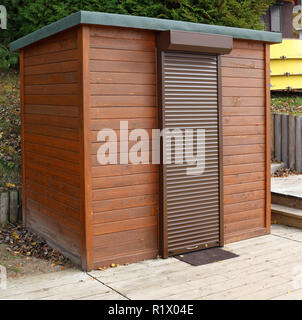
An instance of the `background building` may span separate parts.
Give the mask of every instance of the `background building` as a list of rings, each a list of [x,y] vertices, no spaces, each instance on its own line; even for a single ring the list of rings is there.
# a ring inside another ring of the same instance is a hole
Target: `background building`
[[[293,16],[294,6],[297,13],[301,5],[301,1],[297,1],[289,0],[281,1],[277,0],[275,4],[271,6],[264,17],[264,21],[266,25],[266,30],[274,32],[281,32],[284,39],[285,38],[294,38],[293,25]]]

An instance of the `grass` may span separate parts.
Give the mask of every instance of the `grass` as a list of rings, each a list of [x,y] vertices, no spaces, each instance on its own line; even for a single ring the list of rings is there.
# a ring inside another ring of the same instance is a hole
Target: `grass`
[[[20,268],[15,265],[18,259],[18,257],[12,254],[6,250],[6,246],[2,244],[0,244],[0,265],[4,266],[7,270],[8,274],[12,273],[17,274],[20,272]]]
[[[17,71],[1,72],[0,70],[0,190],[2,189],[13,188],[21,184],[21,150],[20,127],[20,94],[19,75]]]

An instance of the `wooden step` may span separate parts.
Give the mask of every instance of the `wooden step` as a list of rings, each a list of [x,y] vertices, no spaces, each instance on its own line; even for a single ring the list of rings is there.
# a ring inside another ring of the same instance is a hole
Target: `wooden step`
[[[276,223],[294,227],[301,228],[302,230],[302,211],[301,209],[293,208],[287,206],[276,204],[271,204],[271,217],[272,223]]]
[[[271,202],[272,204],[276,204],[288,207],[302,210],[302,198],[296,196],[279,193],[273,192],[271,192]]]

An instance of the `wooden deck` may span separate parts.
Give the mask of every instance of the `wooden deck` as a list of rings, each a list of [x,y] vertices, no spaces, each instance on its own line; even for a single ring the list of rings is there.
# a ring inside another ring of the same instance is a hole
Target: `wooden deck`
[[[272,181],[271,204],[271,218],[273,222],[284,225],[298,228],[302,228],[302,196],[301,189],[302,175],[289,175],[291,176],[279,178],[272,176],[271,183]]]
[[[0,290],[0,299],[97,299],[101,300],[110,299],[265,299],[302,299],[302,230],[278,225],[272,225],[272,234],[226,245],[225,249],[240,255],[239,257],[224,261],[196,267],[191,266],[174,258],[153,260],[149,260],[121,267],[87,273],[76,270],[69,270],[56,273],[46,274],[18,280],[9,280],[6,290]]]

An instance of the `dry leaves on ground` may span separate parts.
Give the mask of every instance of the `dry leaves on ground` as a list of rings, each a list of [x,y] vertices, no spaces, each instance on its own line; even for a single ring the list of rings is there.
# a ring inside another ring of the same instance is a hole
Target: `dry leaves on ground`
[[[63,255],[58,251],[52,248],[47,244],[45,240],[34,234],[28,231],[25,227],[21,225],[16,226],[9,224],[0,229],[0,243],[6,245],[6,249],[12,254],[16,256],[25,256],[29,258],[33,257],[43,259],[49,261],[55,265],[70,265],[70,260]]]
[[[278,169],[273,175],[272,173],[272,177],[286,177],[290,175],[294,175],[299,174],[298,172],[288,168],[282,168]]]

